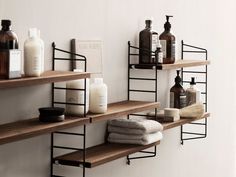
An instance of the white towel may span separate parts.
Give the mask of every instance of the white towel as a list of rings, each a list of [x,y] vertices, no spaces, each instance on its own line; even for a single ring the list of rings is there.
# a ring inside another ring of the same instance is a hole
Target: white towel
[[[108,142],[115,143],[133,144],[144,145],[150,144],[158,141],[162,139],[163,137],[162,133],[160,132],[156,132],[156,133],[141,135],[130,135],[115,133],[110,133],[108,137]]]
[[[163,130],[163,126],[158,122],[153,120],[139,119],[113,119],[115,120],[110,120],[108,123],[108,132],[118,133],[129,134],[135,134],[139,135],[152,133],[156,132],[161,131]]]

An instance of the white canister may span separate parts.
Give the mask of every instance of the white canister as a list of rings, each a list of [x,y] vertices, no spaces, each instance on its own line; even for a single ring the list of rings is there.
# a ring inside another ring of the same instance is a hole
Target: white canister
[[[67,90],[66,91],[66,101],[67,103],[84,104],[84,91],[82,90],[69,90],[70,89],[84,89],[84,79],[78,79],[80,80],[75,80],[67,82],[66,85]],[[66,107],[66,114],[72,115],[83,116],[84,114],[84,106],[82,105],[71,105],[67,104]],[[86,79],[86,113],[88,112],[89,108],[89,79]],[[75,72],[80,72],[79,70],[75,70]]]
[[[44,62],[44,44],[43,42],[38,35],[39,33],[38,29],[34,28],[30,28],[29,31],[29,38],[25,41],[24,46],[24,72],[26,76],[39,76],[41,75],[43,71],[43,67],[42,66]]]
[[[107,88],[106,84],[103,83],[103,78],[95,78],[93,84],[91,84],[90,89],[90,95],[89,108],[90,112],[95,113],[105,113],[107,110]]]

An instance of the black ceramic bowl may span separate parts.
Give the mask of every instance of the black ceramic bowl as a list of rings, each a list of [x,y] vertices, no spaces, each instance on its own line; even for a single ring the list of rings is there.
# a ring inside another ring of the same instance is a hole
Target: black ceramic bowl
[[[64,108],[56,107],[42,107],[44,108],[39,108],[40,116],[46,117],[53,116],[59,116],[64,115],[65,110]]]

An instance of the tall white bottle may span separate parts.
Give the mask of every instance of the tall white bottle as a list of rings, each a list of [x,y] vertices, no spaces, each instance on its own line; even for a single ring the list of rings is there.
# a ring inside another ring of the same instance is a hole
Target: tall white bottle
[[[67,90],[66,91],[66,102],[69,103],[84,104],[84,91],[80,90],[69,90],[72,89],[84,89],[84,79],[78,79],[80,80],[75,80],[67,82],[66,85]],[[84,106],[78,105],[71,105],[67,104],[66,107],[66,113],[70,115],[82,116],[84,115]],[[85,113],[87,113],[89,108],[89,79],[86,79],[86,111]],[[76,72],[82,72],[82,70],[77,69],[73,71]]]
[[[107,110],[107,88],[106,84],[103,83],[103,79],[101,78],[95,78],[93,84],[91,84],[90,89],[90,101],[89,108],[90,112],[95,113],[105,113]]]
[[[42,66],[44,62],[44,46],[43,41],[39,38],[38,34],[39,34],[38,30],[35,28],[30,28],[29,31],[29,38],[25,41],[24,46],[24,71],[26,76],[39,76],[42,74],[43,70]]]

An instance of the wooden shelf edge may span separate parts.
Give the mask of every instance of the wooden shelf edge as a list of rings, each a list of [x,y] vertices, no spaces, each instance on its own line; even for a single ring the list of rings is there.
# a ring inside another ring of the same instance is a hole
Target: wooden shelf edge
[[[0,144],[4,144],[21,140],[38,136],[43,134],[50,133],[60,130],[70,128],[77,126],[86,124],[90,122],[89,118],[66,118],[63,122],[49,123],[40,122],[37,117],[32,119],[24,120],[0,125]]]
[[[160,103],[158,102],[137,101],[120,101],[122,102],[112,103],[108,105],[108,110],[106,113],[102,114],[88,114],[88,118],[89,116],[91,119],[91,123],[92,123],[105,120],[112,119],[130,114],[152,109],[157,108],[160,106]]]
[[[112,143],[107,143],[91,147],[87,149],[86,150],[86,159],[84,164],[86,168],[92,168],[106,163],[126,156],[140,151],[154,146],[160,144],[160,140],[156,142],[151,144],[141,146],[141,145],[122,144]],[[59,164],[71,166],[79,166],[83,164],[83,152],[79,151],[74,152],[70,153],[60,156],[54,158],[54,163]]]
[[[205,113],[202,117],[198,118],[182,118],[179,120],[174,122],[166,123],[162,123],[162,124],[164,128],[164,130],[166,130],[180,126],[186,124],[190,123],[194,121],[200,120],[205,118],[209,118],[210,117],[210,113]]]
[[[81,73],[72,72],[66,71],[46,71],[39,77],[25,77],[17,79],[1,80],[0,81],[0,89],[12,88],[29,86],[46,84],[51,83],[58,82],[62,82],[66,81],[79,79],[88,78],[90,77],[90,73],[85,72]]]

